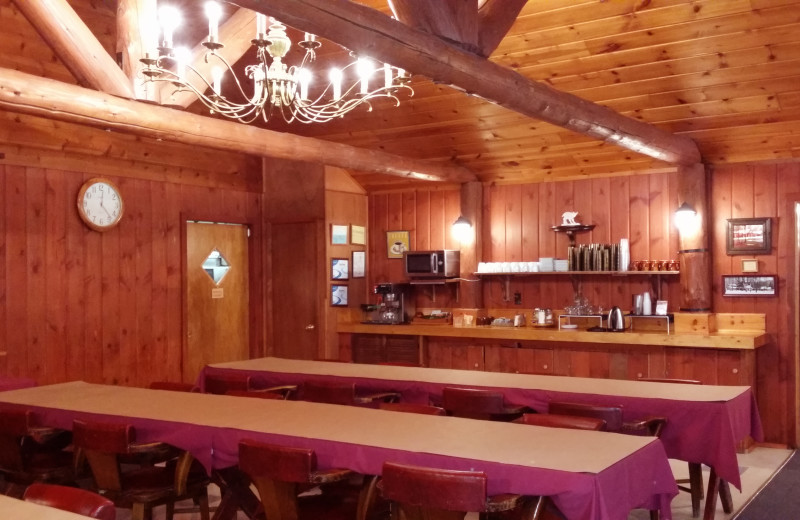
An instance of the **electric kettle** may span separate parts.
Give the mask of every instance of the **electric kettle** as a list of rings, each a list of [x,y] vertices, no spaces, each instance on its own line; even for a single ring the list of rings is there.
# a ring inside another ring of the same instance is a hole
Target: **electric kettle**
[[[619,307],[615,306],[608,312],[607,322],[608,330],[613,331],[622,331],[625,329],[623,312]]]

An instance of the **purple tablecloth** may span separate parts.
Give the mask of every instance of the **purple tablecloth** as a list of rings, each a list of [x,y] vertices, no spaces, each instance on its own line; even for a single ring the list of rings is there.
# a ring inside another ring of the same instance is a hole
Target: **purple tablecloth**
[[[17,389],[33,387],[37,385],[36,381],[32,379],[26,378],[16,378],[0,377],[0,391],[12,390]]]
[[[97,385],[77,382],[0,393],[0,408],[23,407],[33,409],[39,423],[69,429],[75,419],[99,419],[124,422],[135,426],[137,441],[165,441],[190,451],[208,468],[224,468],[238,463],[238,441],[247,438],[315,449],[320,467],[345,467],[364,474],[380,474],[384,460],[428,466],[457,469],[478,469],[487,473],[490,494],[507,492],[550,496],[569,520],[625,520],[632,508],[660,509],[665,520],[671,519],[669,504],[677,489],[660,440],[600,432],[561,430],[524,425],[414,414],[315,403],[279,401]]]
[[[661,439],[669,457],[713,466],[720,477],[742,489],[736,452],[736,444],[750,435],[757,440],[762,440],[763,433],[753,393],[749,387],[722,387],[564,377],[490,373],[459,370],[343,364],[270,358],[205,366],[197,383],[202,387],[205,375],[238,373],[251,376],[254,385],[262,387],[301,383],[308,380],[354,382],[363,392],[382,391],[400,392],[404,400],[410,402],[438,402],[444,386],[473,386],[502,391],[508,402],[527,405],[540,412],[546,412],[550,401],[566,401],[593,404],[622,406],[625,421],[654,416],[667,417]]]

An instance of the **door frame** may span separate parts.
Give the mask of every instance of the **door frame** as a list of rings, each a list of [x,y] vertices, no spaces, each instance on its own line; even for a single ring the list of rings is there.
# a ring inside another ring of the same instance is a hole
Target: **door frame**
[[[264,320],[263,315],[264,304],[263,271],[263,243],[261,229],[259,224],[248,219],[224,216],[199,215],[195,213],[180,212],[180,221],[181,281],[180,285],[181,295],[181,368],[188,348],[188,316],[187,287],[187,225],[188,221],[195,222],[218,223],[244,225],[249,229],[248,254],[248,280],[249,300],[248,305],[249,319],[249,344],[248,349],[250,358],[263,357]]]
[[[793,414],[794,430],[794,447],[800,446],[800,203],[796,200],[792,203],[794,216],[793,240],[794,250],[794,259],[792,272],[794,289],[793,293],[793,304],[794,360],[793,366],[794,378],[794,390],[793,394],[794,398]]]

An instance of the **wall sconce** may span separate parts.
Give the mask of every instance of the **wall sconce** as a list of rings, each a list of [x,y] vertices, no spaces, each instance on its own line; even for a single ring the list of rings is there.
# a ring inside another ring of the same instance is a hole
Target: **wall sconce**
[[[459,216],[457,220],[453,223],[452,228],[452,232],[455,239],[461,243],[470,241],[472,237],[472,225],[470,221],[463,216]]]
[[[685,202],[675,211],[675,224],[681,234],[685,234],[694,232],[698,225],[697,212],[692,206]]]

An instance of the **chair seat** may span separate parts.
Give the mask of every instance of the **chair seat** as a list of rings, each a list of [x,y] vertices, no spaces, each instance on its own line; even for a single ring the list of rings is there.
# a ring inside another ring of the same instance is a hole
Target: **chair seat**
[[[34,483],[27,488],[23,496],[23,500],[33,503],[63,510],[99,520],[115,520],[116,516],[115,506],[111,501],[95,493],[83,489],[51,484]]]

